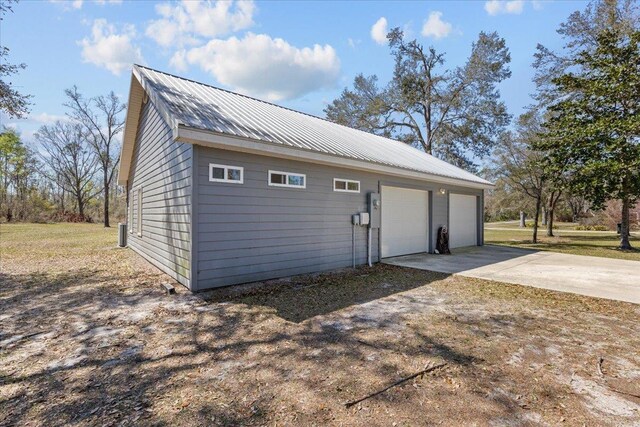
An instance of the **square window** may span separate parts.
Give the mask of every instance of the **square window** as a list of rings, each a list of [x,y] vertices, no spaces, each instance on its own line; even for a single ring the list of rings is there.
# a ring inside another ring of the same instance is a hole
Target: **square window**
[[[288,184],[292,186],[300,186],[300,187],[304,186],[304,177],[299,175],[289,175],[288,178]]]
[[[270,182],[273,184],[279,184],[284,185],[287,183],[286,178],[287,177],[285,174],[281,174],[273,173],[270,177]]]
[[[240,181],[241,179],[241,171],[238,169],[228,169],[227,172],[227,179],[231,181]]]
[[[347,184],[346,181],[336,180],[335,182],[334,189],[339,190],[344,190],[348,189],[346,187]]]
[[[359,191],[359,182],[354,182],[352,181],[347,183],[347,189],[350,191]]]
[[[224,178],[224,168],[216,167],[212,167],[211,174],[211,178],[223,180]]]

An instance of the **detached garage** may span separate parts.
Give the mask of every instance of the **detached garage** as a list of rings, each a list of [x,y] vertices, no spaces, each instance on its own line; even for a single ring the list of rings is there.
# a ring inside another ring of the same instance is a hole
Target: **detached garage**
[[[451,247],[482,245],[483,192],[491,183],[401,142],[366,133],[256,99],[139,66],[133,68],[118,180],[126,189],[128,213],[128,246],[193,291],[228,285],[365,264],[393,256],[434,251],[439,227],[449,227]]]

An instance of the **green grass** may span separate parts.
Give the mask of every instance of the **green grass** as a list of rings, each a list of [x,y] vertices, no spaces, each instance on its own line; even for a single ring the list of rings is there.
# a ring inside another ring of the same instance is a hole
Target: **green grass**
[[[59,258],[68,258],[80,259],[84,256],[99,256],[106,249],[114,249],[117,243],[117,227],[106,229],[101,224],[76,224],[61,223],[57,224],[0,224],[0,265],[3,257],[15,258],[23,262],[37,262],[44,259]],[[631,241],[636,250],[624,252],[617,249],[619,238],[615,233],[580,231],[573,231],[573,224],[561,223],[555,232],[556,237],[550,238],[545,236],[546,230],[542,228],[539,231],[539,243],[531,244],[532,229],[515,230],[517,223],[486,223],[485,234],[485,243],[565,253],[640,261],[640,233],[634,233]]]
[[[636,232],[631,239],[631,243],[636,249],[632,251],[621,251],[617,249],[619,242],[619,236],[612,232],[573,231],[573,228],[565,227],[554,230],[555,237],[547,237],[545,228],[539,230],[538,239],[538,244],[532,244],[532,229],[515,230],[509,229],[496,229],[495,228],[505,228],[494,223],[485,225],[485,243],[524,248],[573,254],[640,261],[640,239]]]
[[[519,220],[514,221],[492,222],[485,224],[485,227],[494,228],[501,228],[510,229],[519,228]],[[575,230],[575,227],[580,224],[569,222],[554,222],[554,230]],[[532,229],[533,225],[533,220],[526,220],[527,229]],[[540,226],[540,228],[546,228],[546,226]]]

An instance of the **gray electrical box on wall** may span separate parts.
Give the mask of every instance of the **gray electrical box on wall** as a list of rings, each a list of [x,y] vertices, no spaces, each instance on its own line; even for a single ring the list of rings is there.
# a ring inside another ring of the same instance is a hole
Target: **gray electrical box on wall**
[[[368,211],[370,215],[370,228],[380,228],[381,216],[381,202],[379,193],[368,193]]]

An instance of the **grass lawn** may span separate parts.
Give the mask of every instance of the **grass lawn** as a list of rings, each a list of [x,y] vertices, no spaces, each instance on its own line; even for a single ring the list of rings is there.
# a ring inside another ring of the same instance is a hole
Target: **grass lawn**
[[[485,243],[565,253],[640,261],[640,241],[639,232],[632,233],[631,243],[636,249],[632,251],[621,251],[617,249],[619,242],[619,236],[612,232],[582,231],[573,230],[574,224],[566,223],[560,223],[558,229],[554,230],[555,237],[546,237],[546,229],[540,227],[538,237],[539,243],[531,244],[532,228],[518,229],[518,222],[485,223]]]
[[[237,286],[194,295],[178,285],[177,295],[164,296],[158,284],[172,281],[128,249],[116,249],[116,232],[97,225],[0,225],[0,425],[152,425],[156,426],[265,425],[407,426],[422,425],[638,425],[640,421],[638,305],[383,265]],[[418,376],[349,408],[344,403],[365,397],[425,368],[442,362],[446,366],[423,376]]]
[[[486,223],[485,226],[491,228],[519,229],[519,223],[518,219],[513,221],[508,221],[494,222]],[[578,231],[574,228],[580,224],[568,222],[554,222],[554,229],[562,230]],[[527,228],[528,230],[533,224],[533,220],[526,220]],[[546,227],[540,226],[540,228],[546,230]]]

